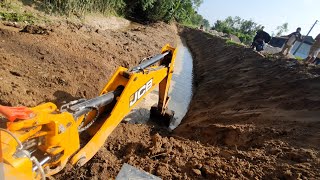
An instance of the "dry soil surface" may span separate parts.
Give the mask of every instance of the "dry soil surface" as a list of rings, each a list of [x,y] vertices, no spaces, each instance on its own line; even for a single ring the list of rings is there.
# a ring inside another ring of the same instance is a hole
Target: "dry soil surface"
[[[120,124],[97,154],[81,168],[68,167],[54,178],[61,179],[114,179],[124,162],[166,179],[319,179],[320,159],[320,124],[319,120],[320,110],[319,80],[320,69],[316,67],[307,67],[292,60],[266,59],[247,48],[227,45],[224,40],[196,30],[184,29],[180,34],[185,38],[194,56],[195,79],[194,83],[195,91],[188,114],[178,129],[172,133],[153,125]],[[24,33],[15,28],[0,25],[0,76],[1,80],[0,97],[0,104],[33,106],[45,101],[54,101],[58,104],[78,97],[93,97],[97,95],[115,69],[118,65],[133,66],[142,58],[159,52],[161,47],[167,43],[174,44],[176,32],[174,27],[160,23],[148,26],[135,25],[126,29],[101,31],[75,24],[64,24],[33,31],[30,27],[28,31],[41,34]]]
[[[176,33],[175,28],[161,23],[148,26],[131,25],[124,29],[120,29],[114,30],[110,29],[102,30],[89,26],[67,22],[63,24],[54,25],[47,27],[28,26],[22,30],[17,28],[6,26],[0,24],[0,77],[1,81],[0,96],[0,104],[11,105],[15,106],[19,105],[34,106],[42,102],[51,101],[59,103],[76,98],[83,97],[89,98],[98,95],[112,74],[119,66],[130,67],[134,66],[144,58],[156,54],[160,52],[162,47],[167,43],[175,45]]]

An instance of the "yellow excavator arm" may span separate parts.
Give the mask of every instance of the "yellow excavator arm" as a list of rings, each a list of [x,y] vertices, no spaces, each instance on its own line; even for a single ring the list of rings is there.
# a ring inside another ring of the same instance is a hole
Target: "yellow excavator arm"
[[[167,121],[173,118],[173,113],[168,111],[167,107],[169,100],[168,93],[171,79],[174,68],[174,61],[177,50],[167,45],[162,48],[161,54],[152,57],[144,59],[139,65],[129,69],[120,66],[105,87],[104,87],[99,96],[89,100],[81,99],[67,103],[58,109],[56,105],[52,103],[43,104],[33,108],[19,107],[10,107],[0,106],[0,112],[7,120],[6,127],[0,129],[0,136],[1,140],[0,149],[0,179],[45,179],[46,176],[50,176],[59,172],[69,163],[76,166],[81,166],[91,159],[103,145],[107,138],[127,114],[149,93],[155,88],[159,86],[159,100],[157,105],[151,108],[151,114],[166,117]],[[82,134],[90,135],[90,138],[82,138]]]

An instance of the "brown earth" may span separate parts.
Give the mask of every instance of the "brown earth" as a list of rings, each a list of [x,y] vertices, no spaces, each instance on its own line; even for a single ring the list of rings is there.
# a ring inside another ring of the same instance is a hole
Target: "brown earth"
[[[320,151],[319,95],[319,79],[320,69],[316,67],[306,67],[292,60],[284,60],[266,59],[249,49],[225,44],[225,40],[194,30],[186,29],[180,33],[186,40],[194,56],[195,81],[195,93],[188,114],[180,126],[172,134],[153,125],[120,124],[97,154],[81,168],[68,167],[54,178],[61,179],[114,179],[124,162],[166,179],[320,179]],[[0,97],[0,104],[33,106],[45,101],[53,101],[59,103],[78,97],[94,97],[107,81],[112,73],[119,65],[132,66],[142,58],[158,52],[165,43],[173,43],[176,36],[175,28],[161,23],[149,26],[135,25],[127,29],[98,31],[79,25],[65,25],[46,27],[30,31],[41,34],[22,33],[16,28],[0,25],[0,76],[1,80]]]
[[[319,153],[320,131],[318,99],[317,91],[320,87],[316,85],[318,81],[319,67],[306,67],[293,60],[283,60],[267,59],[247,48],[227,45],[223,39],[214,37],[195,30],[186,30],[180,33],[186,40],[194,56],[195,80],[195,93],[188,114],[180,126],[171,134],[159,129],[145,125],[138,125],[122,124],[118,127],[98,154],[82,168],[72,171],[65,171],[61,176],[73,177],[80,174],[83,179],[97,179],[114,178],[124,162],[166,179],[320,179],[319,171],[320,165]]]
[[[190,109],[181,125],[174,131],[175,135],[215,146],[231,149],[230,155],[239,160],[249,163],[249,167],[245,167],[238,170],[243,175],[249,178],[257,177],[266,179],[275,178],[320,178],[320,97],[318,93],[320,89],[320,67],[307,67],[295,60],[277,59],[267,59],[249,49],[241,46],[232,46],[226,45],[225,40],[190,29],[186,29],[182,32],[194,56],[195,80],[195,92]],[[245,173],[249,170],[253,172],[254,176]],[[227,173],[229,178],[233,177],[232,173]],[[213,167],[212,171],[220,171]]]
[[[0,95],[0,103],[15,106],[19,105],[34,106],[42,102],[51,101],[59,103],[63,101],[68,101],[75,98],[84,97],[90,98],[96,96],[108,81],[113,72],[120,66],[130,67],[136,64],[143,58],[159,53],[162,47],[167,43],[174,45],[176,37],[176,33],[175,28],[161,23],[148,26],[132,25],[124,29],[114,30],[101,30],[80,24],[70,23],[55,25],[49,27],[27,26],[22,29],[6,26],[0,24],[0,78],[1,82]]]

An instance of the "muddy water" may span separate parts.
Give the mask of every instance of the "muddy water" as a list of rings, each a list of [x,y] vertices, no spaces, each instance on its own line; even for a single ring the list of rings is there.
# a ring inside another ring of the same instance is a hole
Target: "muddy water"
[[[175,111],[175,117],[174,115],[175,120],[170,125],[169,129],[173,130],[178,126],[183,118],[187,112],[192,96],[193,66],[193,62],[191,54],[184,41],[179,39],[177,45],[178,50],[175,62],[175,66],[170,88],[169,95],[171,99],[169,103],[169,109]],[[151,106],[158,102],[158,88],[145,97],[141,103],[138,104],[124,120],[133,123],[146,123],[149,119]]]
[[[171,124],[169,128],[172,129],[176,128],[180,123],[183,118],[187,112],[192,96],[193,71],[193,61],[191,53],[187,47],[185,42],[182,39],[178,44],[178,48],[177,55],[175,63],[175,67],[171,85],[169,96],[171,97],[171,101],[169,103],[169,109],[175,111],[175,120]]]

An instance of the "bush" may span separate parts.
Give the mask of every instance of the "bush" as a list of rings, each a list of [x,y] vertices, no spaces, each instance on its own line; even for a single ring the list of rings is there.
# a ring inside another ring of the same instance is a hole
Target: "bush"
[[[7,12],[0,12],[0,20],[8,21],[21,22],[27,22],[31,24],[33,24],[34,23],[36,19],[32,14],[26,13]]]
[[[45,0],[44,3],[46,9],[52,12],[59,12],[59,13],[68,15],[75,14],[82,14],[96,12],[104,14],[113,14],[113,13],[117,14],[123,12],[123,11],[125,7],[125,2],[122,0]]]
[[[185,24],[189,24],[197,26],[203,25],[206,27],[210,27],[210,23],[194,10],[202,3],[202,0],[44,0],[44,4],[47,10],[51,12],[58,12],[62,14],[71,15],[82,15],[86,13],[92,13],[115,14],[123,16],[145,22],[150,22],[163,21],[168,22],[174,20],[180,23]]]

